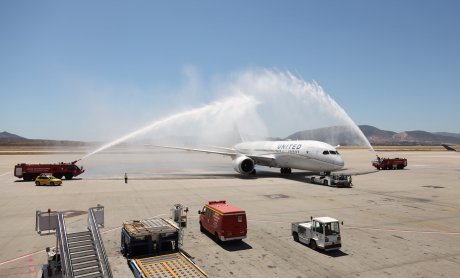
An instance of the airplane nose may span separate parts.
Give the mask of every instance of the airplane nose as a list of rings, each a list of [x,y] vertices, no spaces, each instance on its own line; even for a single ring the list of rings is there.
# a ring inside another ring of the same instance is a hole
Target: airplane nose
[[[342,158],[343,157],[338,156],[340,157],[337,157],[337,161],[336,162],[337,166],[343,167],[344,166],[344,162]]]

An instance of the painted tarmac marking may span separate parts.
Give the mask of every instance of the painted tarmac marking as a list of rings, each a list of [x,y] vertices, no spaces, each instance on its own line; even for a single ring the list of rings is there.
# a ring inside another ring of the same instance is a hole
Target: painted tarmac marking
[[[2,174],[0,174],[0,177],[6,175],[10,173],[11,172],[6,172]]]
[[[409,233],[430,234],[453,235],[460,235],[460,232],[453,232],[433,231],[426,231],[406,230],[390,229],[376,228],[364,227],[360,227],[346,226],[348,227],[343,227],[340,229],[351,229],[370,230],[381,231],[396,232]],[[253,222],[265,222],[270,223],[285,224],[289,223],[290,225],[290,222],[276,221],[262,220],[248,219],[248,221]]]
[[[32,256],[40,253],[45,252],[45,250],[41,250],[39,251],[33,252],[16,258],[5,261],[0,263],[0,266],[6,264],[16,261],[21,259],[26,258],[30,256]]]
[[[41,251],[36,251],[19,257],[15,258],[2,262],[0,262],[0,266],[22,259],[30,257],[36,255],[40,253],[45,252],[45,250],[39,250]],[[111,228],[100,233],[103,234],[108,233],[122,228],[120,225],[119,227],[117,227]],[[155,218],[167,214],[162,214],[158,215],[151,218]]]
[[[433,231],[424,231],[408,230],[388,229],[378,228],[358,227],[344,227],[341,229],[352,229],[369,230],[382,231],[395,232],[410,233],[429,234],[433,234],[452,235],[460,235],[460,232],[453,232]]]

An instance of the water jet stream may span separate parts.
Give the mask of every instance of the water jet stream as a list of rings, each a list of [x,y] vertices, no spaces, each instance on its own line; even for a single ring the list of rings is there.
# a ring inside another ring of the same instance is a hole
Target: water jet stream
[[[222,130],[230,130],[236,123],[242,135],[256,134],[261,138],[265,138],[269,135],[284,137],[300,130],[328,126],[343,126],[347,128],[330,132],[327,142],[334,145],[341,133],[350,133],[350,145],[366,147],[373,151],[372,146],[359,128],[340,105],[334,100],[315,82],[308,82],[287,72],[282,72],[270,70],[261,71],[248,71],[235,75],[234,79],[220,88],[219,95],[234,96],[217,102],[198,108],[168,116],[104,145],[83,157],[83,159],[128,140],[144,134],[150,131],[173,127],[181,132],[181,136],[188,132],[193,132],[204,138],[215,138],[217,142],[222,143],[221,139],[229,136],[223,135]],[[167,130],[162,130],[161,135],[167,135]]]
[[[152,123],[144,127],[106,144],[81,158],[82,160],[104,150],[153,130],[169,125],[176,124],[182,121],[188,121],[208,116],[208,117],[222,113],[235,113],[235,110],[242,108],[243,110],[251,108],[254,109],[258,102],[254,98],[243,95],[238,95],[240,96],[232,97],[220,102],[216,102],[212,104],[175,114]]]

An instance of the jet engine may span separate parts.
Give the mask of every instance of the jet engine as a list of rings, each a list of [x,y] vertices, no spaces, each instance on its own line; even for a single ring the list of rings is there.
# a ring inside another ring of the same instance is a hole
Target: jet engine
[[[240,156],[233,160],[233,166],[235,171],[241,174],[249,174],[253,172],[254,168],[254,161],[250,158],[246,156]]]

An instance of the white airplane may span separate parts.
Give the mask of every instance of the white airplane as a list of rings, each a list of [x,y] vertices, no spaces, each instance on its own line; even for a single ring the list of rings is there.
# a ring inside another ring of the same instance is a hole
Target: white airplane
[[[344,162],[336,148],[324,142],[309,140],[304,140],[300,141],[257,141],[240,143],[231,148],[220,148],[226,151],[218,151],[180,147],[164,146],[154,145],[157,147],[184,150],[224,155],[232,157],[234,170],[242,175],[256,174],[255,165],[257,165],[280,168],[281,173],[286,174],[291,173],[291,169],[314,171],[329,173],[332,171],[341,170],[344,166]]]

